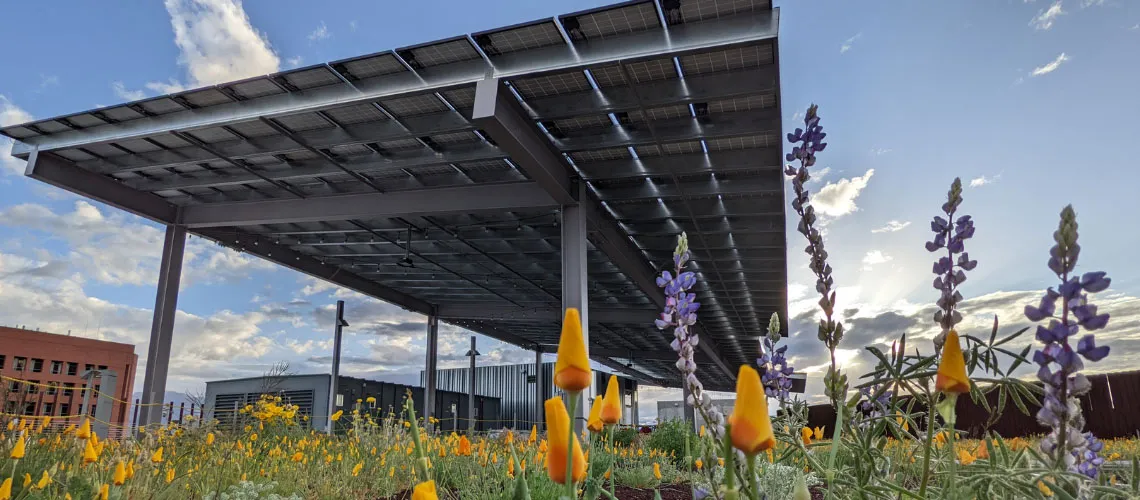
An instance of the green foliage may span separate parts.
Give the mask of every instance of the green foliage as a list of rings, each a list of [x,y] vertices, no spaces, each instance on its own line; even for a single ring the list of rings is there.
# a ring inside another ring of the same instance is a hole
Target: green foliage
[[[631,446],[637,438],[639,434],[637,428],[632,428],[627,427],[614,430],[613,438],[614,442],[622,446]]]
[[[237,484],[230,485],[227,491],[223,492],[219,495],[215,493],[209,493],[205,496],[205,500],[258,500],[262,499],[269,500],[302,500],[301,496],[294,494],[288,497],[279,495],[273,492],[276,487],[276,482],[262,483],[255,483],[247,481],[243,481]]]
[[[655,487],[661,482],[654,477],[652,466],[642,466],[640,467],[630,468],[624,469],[620,468],[615,472],[617,483],[637,488],[650,488]]]
[[[697,438],[695,433],[686,424],[683,420],[669,420],[659,424],[650,435],[646,443],[646,448],[660,450],[670,455],[675,465],[680,465],[685,455],[685,447],[686,435],[691,442],[696,442]]]

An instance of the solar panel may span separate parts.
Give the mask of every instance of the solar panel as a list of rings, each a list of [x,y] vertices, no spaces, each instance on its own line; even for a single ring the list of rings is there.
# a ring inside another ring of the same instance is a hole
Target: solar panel
[[[285,74],[284,77],[288,83],[302,90],[335,84],[342,83],[340,79],[326,68],[322,67]]]
[[[399,51],[399,55],[413,68],[419,69],[457,62],[478,59],[482,58],[470,42],[465,38]]]
[[[573,71],[565,73],[513,80],[511,84],[522,97],[528,99],[586,91],[592,87],[582,71]]]
[[[93,154],[104,158],[109,157],[126,155],[127,153],[108,144],[92,144],[83,146],[85,149]]]
[[[210,88],[192,92],[182,95],[185,100],[196,107],[206,107],[230,102],[234,101],[223,93],[213,88]]]
[[[754,135],[752,136],[747,136],[728,138],[723,138],[709,139],[705,141],[709,151],[734,150],[766,147],[770,147],[778,144],[778,139],[773,135]]]
[[[642,83],[678,77],[672,58],[646,61],[639,61],[626,64],[626,70],[635,83]],[[589,69],[595,82],[601,88],[611,88],[627,85],[626,79],[620,67],[616,65],[612,65]]]
[[[650,2],[645,2],[575,16],[562,18],[563,27],[575,42],[594,39],[602,39],[619,35],[652,29],[661,26],[654,3]]]
[[[147,111],[153,114],[159,115],[176,112],[183,111],[187,108],[168,98],[159,98],[138,103],[138,105]]]
[[[75,125],[84,128],[102,125],[106,123],[106,122],[90,114],[80,114],[69,117],[68,120]]]
[[[482,141],[475,133],[467,131],[464,132],[460,132],[441,134],[436,134],[429,136],[433,141],[439,144],[448,144],[452,145]]]
[[[368,78],[383,75],[407,71],[406,67],[392,54],[383,54],[381,55],[348,61],[343,63],[344,68],[353,76],[359,78]]]
[[[195,130],[187,133],[202,142],[209,143],[214,143],[232,140],[237,140],[238,138],[220,127],[211,127],[211,128]]]
[[[477,35],[474,37],[487,55],[498,55],[518,51],[539,48],[554,45],[565,44],[564,40],[556,25],[551,20],[541,23]]]
[[[275,94],[284,93],[284,91],[270,80],[263,78],[237,83],[230,86],[233,91],[245,98],[250,99]]]
[[[442,92],[443,96],[452,106],[458,110],[468,110],[473,109],[476,92],[475,87],[465,87],[457,89],[449,90]]]
[[[137,119],[143,117],[143,115],[125,106],[102,110],[104,115],[116,121],[125,121]]]
[[[774,107],[776,103],[775,94],[767,94],[765,95],[755,95],[724,100],[713,101],[708,103],[708,111],[711,113],[718,113],[739,112]]]
[[[342,157],[357,156],[373,154],[373,150],[372,150],[366,146],[358,144],[350,144],[346,145],[341,145],[333,146],[330,150],[334,155]]]
[[[116,144],[133,152],[138,153],[143,153],[157,151],[162,149],[161,147],[141,139],[132,139],[128,140],[118,141]]]
[[[681,0],[680,13],[684,22],[692,22],[729,16],[737,14],[771,9],[770,1],[766,0]]]
[[[764,44],[739,47],[726,50],[706,53],[685,55],[679,58],[682,69],[686,75],[711,73],[759,66],[773,63],[772,45],[766,43]]]
[[[339,124],[346,125],[367,122],[377,122],[389,120],[387,116],[370,103],[364,103],[326,110],[325,113]]]
[[[190,143],[176,136],[168,134],[161,134],[150,137],[151,139],[170,149],[192,146]]]
[[[56,133],[68,130],[71,128],[57,121],[44,121],[46,122],[41,122],[36,125],[39,129],[46,133]]]
[[[554,125],[560,131],[564,133],[600,129],[612,127],[613,123],[607,115],[594,115],[592,116],[584,116],[561,119],[552,121]]]
[[[246,138],[255,137],[262,137],[266,136],[279,135],[279,132],[263,122],[259,120],[252,120],[233,124],[229,127]]]
[[[590,162],[623,159],[628,159],[632,158],[627,148],[609,148],[605,149],[580,151],[568,154],[575,163],[586,163]]]
[[[413,96],[392,99],[381,101],[380,104],[393,115],[399,117],[421,115],[449,110],[445,104],[432,94],[422,94]]]
[[[692,117],[692,113],[687,105],[674,105],[649,109],[644,111],[638,110],[629,113],[630,120],[635,123],[644,123],[647,119],[653,121]]]
[[[73,161],[83,161],[95,159],[95,157],[82,151],[75,149],[67,149],[54,152],[58,155]]]
[[[290,115],[273,118],[275,121],[294,132],[324,128],[332,128],[334,125],[316,113],[303,113],[301,114]]]
[[[661,145],[661,149],[666,155],[687,154],[695,154],[704,153],[700,141],[684,141],[682,142],[665,143]],[[661,154],[655,145],[644,145],[635,147],[635,150],[639,157],[647,157],[658,156]]]
[[[378,144],[381,148],[387,151],[393,152],[415,150],[424,148],[422,143],[415,139],[396,139],[398,140],[380,141]]]
[[[490,172],[507,170],[511,170],[512,168],[508,163],[500,159],[496,159],[494,160],[481,160],[461,163],[458,165],[468,172]]]
[[[19,139],[27,138],[36,136],[41,134],[26,127],[20,126],[18,127],[14,127],[8,128],[4,130],[4,134],[14,138]]]

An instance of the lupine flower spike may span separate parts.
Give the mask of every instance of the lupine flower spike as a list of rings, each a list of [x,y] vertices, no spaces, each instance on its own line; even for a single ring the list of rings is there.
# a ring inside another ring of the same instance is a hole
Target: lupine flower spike
[[[977,260],[970,260],[969,255],[965,250],[964,241],[973,237],[975,229],[970,215],[961,215],[955,220],[956,213],[963,200],[961,182],[959,178],[955,178],[947,194],[947,200],[941,208],[946,217],[937,216],[932,219],[931,228],[935,235],[933,241],[926,242],[926,249],[931,252],[945,250],[946,255],[938,259],[933,266],[933,273],[937,275],[932,286],[941,293],[937,303],[939,310],[935,312],[933,319],[942,327],[942,331],[935,339],[936,348],[941,349],[942,343],[947,334],[958,323],[962,321],[962,316],[955,308],[964,299],[957,288],[967,279],[964,271],[972,271],[977,265]]]
[[[1104,272],[1088,272],[1078,277],[1074,272],[1080,251],[1075,211],[1068,205],[1061,212],[1058,230],[1054,234],[1055,246],[1051,248],[1047,267],[1061,280],[1056,291],[1049,287],[1038,306],[1025,306],[1025,315],[1030,321],[1039,322],[1049,318],[1048,326],[1038,325],[1035,336],[1044,346],[1034,353],[1033,361],[1040,366],[1036,377],[1044,383],[1044,395],[1037,419],[1041,424],[1053,428],[1041,441],[1041,450],[1053,458],[1057,466],[1096,478],[1104,459],[1098,455],[1104,445],[1090,432],[1081,433],[1085,425],[1078,397],[1089,392],[1092,383],[1081,373],[1084,367],[1082,359],[1092,362],[1100,361],[1109,354],[1109,346],[1097,346],[1093,333],[1080,337],[1075,350],[1069,340],[1082,330],[1094,331],[1107,326],[1109,315],[1099,313],[1096,306],[1089,302],[1089,295],[1106,290],[1111,282]],[[1061,299],[1061,310],[1057,310],[1057,299]]]

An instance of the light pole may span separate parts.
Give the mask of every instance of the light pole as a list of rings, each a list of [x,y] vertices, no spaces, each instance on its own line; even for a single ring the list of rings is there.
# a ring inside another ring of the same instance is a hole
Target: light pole
[[[466,354],[470,359],[469,388],[468,411],[469,434],[473,434],[476,429],[475,407],[476,389],[476,357],[481,354],[476,350],[476,338],[474,335],[470,337],[470,349]]]

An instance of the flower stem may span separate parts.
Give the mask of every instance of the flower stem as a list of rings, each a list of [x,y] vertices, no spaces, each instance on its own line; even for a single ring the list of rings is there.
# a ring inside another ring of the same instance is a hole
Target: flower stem
[[[928,398],[927,419],[927,428],[924,445],[925,449],[925,454],[923,464],[923,474],[919,491],[919,496],[924,498],[930,475],[930,462],[932,451],[932,444],[935,422],[935,400],[936,394],[927,393]]]
[[[949,479],[949,488],[950,496],[952,499],[955,492],[956,483],[957,461],[957,452],[955,448],[955,440],[957,432],[955,428],[956,418],[956,412],[955,407],[951,406],[947,423],[949,430],[949,434],[947,441],[950,453],[950,457],[949,466],[950,470]]]
[[[756,455],[747,455],[747,466],[749,481],[749,497],[753,500],[759,500],[758,475],[755,467],[756,459]]]
[[[609,432],[608,443],[610,447],[610,457],[608,471],[609,469],[611,475],[610,480],[610,492],[612,496],[615,492],[616,474],[612,471],[616,462],[616,447],[613,438],[615,425],[609,426]]]
[[[573,461],[574,456],[573,452],[574,432],[576,414],[575,414],[579,392],[567,392],[570,421],[569,430],[567,440],[567,455],[564,482],[567,488],[567,498],[576,498],[575,486],[572,475]]]

